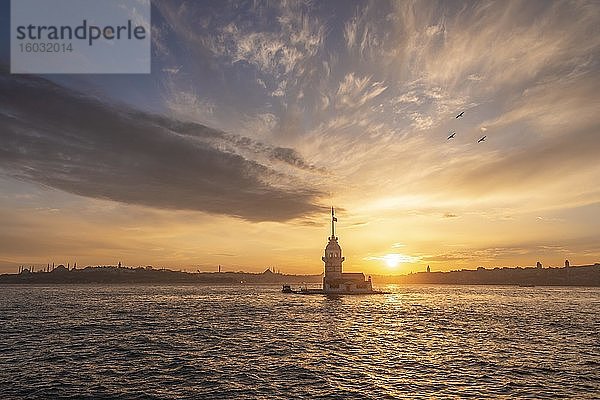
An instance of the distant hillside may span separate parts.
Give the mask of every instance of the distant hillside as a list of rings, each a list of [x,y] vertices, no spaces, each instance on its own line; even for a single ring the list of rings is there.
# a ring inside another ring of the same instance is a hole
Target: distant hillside
[[[380,284],[386,283],[409,284],[464,284],[487,285],[526,285],[549,286],[600,286],[600,264],[551,268],[523,268],[519,267],[513,268],[497,268],[491,269],[479,268],[475,270],[464,270],[445,272],[424,272],[395,276],[374,276],[373,281]]]
[[[287,275],[275,273],[268,269],[262,273],[230,272],[216,272],[212,273],[204,272],[195,273],[176,271],[165,269],[156,269],[149,267],[128,267],[106,266],[88,267],[77,269],[67,269],[63,264],[49,272],[37,271],[31,272],[27,269],[17,274],[6,274],[0,275],[0,284],[68,284],[91,283],[194,283],[227,284],[253,283],[258,284],[276,284],[289,283],[294,284],[311,283],[321,283],[322,275]]]
[[[0,275],[0,284],[77,284],[96,283],[113,284],[136,283],[188,283],[211,284],[308,284],[312,285],[321,283],[322,275],[287,275],[273,272],[268,269],[262,273],[230,272],[202,272],[194,273],[144,267],[124,267],[108,266],[88,267],[81,269],[69,269],[62,265],[49,272],[37,271],[33,273],[26,269],[21,273]],[[425,272],[392,276],[372,276],[374,284],[379,285],[391,283],[400,284],[463,284],[486,285],[525,285],[548,286],[600,286],[600,264],[563,268],[502,268],[452,271],[448,272]]]

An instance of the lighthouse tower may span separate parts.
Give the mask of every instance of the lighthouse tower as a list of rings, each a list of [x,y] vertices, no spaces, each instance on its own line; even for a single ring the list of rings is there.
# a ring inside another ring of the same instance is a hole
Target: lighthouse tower
[[[342,263],[345,259],[342,255],[342,251],[340,246],[338,243],[338,239],[335,235],[335,222],[337,222],[334,212],[334,208],[332,206],[331,213],[331,237],[328,237],[329,241],[325,249],[325,253],[322,259],[325,264],[324,287],[326,287],[327,281],[334,279],[340,279],[342,276]]]
[[[328,239],[328,243],[325,249],[324,256],[321,258],[324,263],[323,291],[328,294],[336,294],[373,293],[371,278],[366,281],[364,273],[342,273],[342,264],[345,259],[342,255],[342,251],[338,241],[338,237],[335,236],[335,224],[338,220],[335,216],[334,209],[332,206],[331,213],[331,235]]]

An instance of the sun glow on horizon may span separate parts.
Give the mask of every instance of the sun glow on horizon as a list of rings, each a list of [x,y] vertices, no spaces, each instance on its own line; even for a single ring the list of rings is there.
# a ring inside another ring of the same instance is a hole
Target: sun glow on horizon
[[[414,263],[419,261],[421,257],[416,257],[403,254],[399,253],[389,253],[382,256],[376,256],[366,257],[365,260],[370,261],[381,261],[389,268],[397,268],[400,264],[409,263]]]

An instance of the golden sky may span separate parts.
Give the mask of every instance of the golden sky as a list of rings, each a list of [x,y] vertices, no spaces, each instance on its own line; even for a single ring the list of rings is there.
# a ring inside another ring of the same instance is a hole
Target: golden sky
[[[561,2],[296,2],[206,5],[193,1],[154,2],[152,74],[145,76],[19,76],[0,71],[0,271],[13,271],[18,263],[55,263],[150,265],[213,272],[220,263],[227,270],[261,271],[271,265],[287,273],[321,273],[321,255],[329,232],[329,206],[337,207],[339,240],[346,258],[344,269],[383,275],[421,271],[429,264],[433,270],[520,265],[562,265],[567,257],[573,266],[600,261],[600,161],[600,6],[597,1]]]

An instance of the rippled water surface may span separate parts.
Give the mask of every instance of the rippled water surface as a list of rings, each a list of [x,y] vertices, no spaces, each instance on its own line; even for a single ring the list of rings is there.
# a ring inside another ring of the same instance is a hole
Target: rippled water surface
[[[589,288],[534,288],[467,286],[389,286],[389,295],[336,297],[284,295],[275,286],[81,286],[0,286],[0,398],[157,398],[361,398],[540,398],[600,398],[600,290]]]

